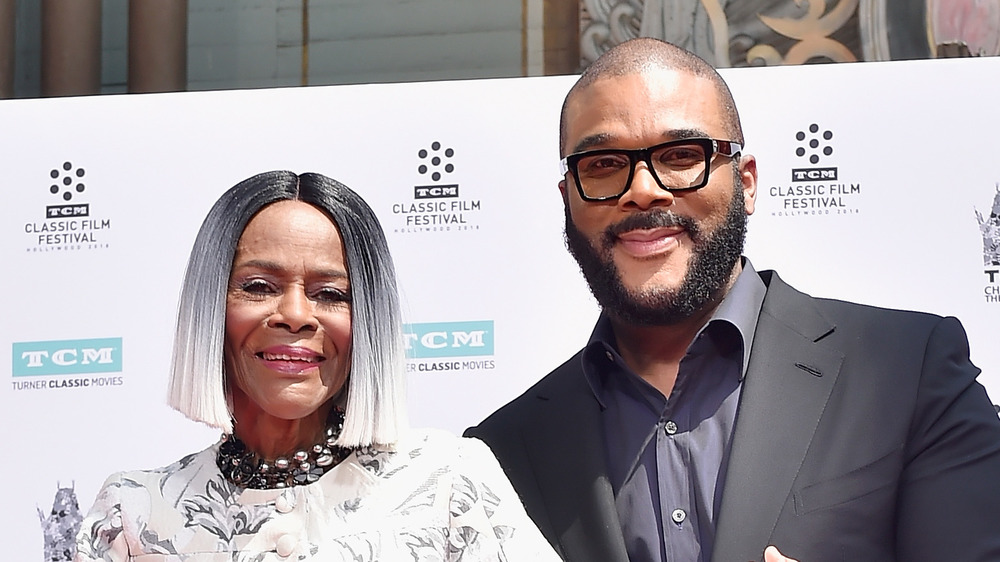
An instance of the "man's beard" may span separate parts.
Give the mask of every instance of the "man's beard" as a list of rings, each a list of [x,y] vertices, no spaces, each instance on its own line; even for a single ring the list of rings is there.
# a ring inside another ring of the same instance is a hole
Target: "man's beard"
[[[705,232],[693,219],[659,208],[631,215],[607,228],[600,238],[600,249],[595,248],[575,226],[566,207],[565,239],[567,247],[578,263],[597,301],[604,310],[623,321],[639,325],[672,325],[689,318],[703,309],[717,297],[730,281],[736,262],[742,254],[746,237],[747,217],[739,182],[736,183],[724,223],[711,232]],[[625,287],[612,257],[612,249],[618,234],[637,229],[648,229],[681,225],[685,229],[694,246],[688,269],[679,288],[654,288],[634,293]]]

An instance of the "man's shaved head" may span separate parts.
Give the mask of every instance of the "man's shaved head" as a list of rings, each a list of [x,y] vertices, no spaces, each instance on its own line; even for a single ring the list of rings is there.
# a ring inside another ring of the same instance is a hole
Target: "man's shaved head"
[[[651,38],[636,38],[615,46],[603,54],[586,69],[567,95],[562,106],[560,118],[560,156],[566,156],[566,113],[570,100],[579,92],[584,90],[597,81],[622,76],[668,70],[684,72],[711,81],[718,91],[723,113],[726,117],[729,139],[744,144],[739,116],[731,93],[726,83],[711,65],[696,55],[662,40]]]

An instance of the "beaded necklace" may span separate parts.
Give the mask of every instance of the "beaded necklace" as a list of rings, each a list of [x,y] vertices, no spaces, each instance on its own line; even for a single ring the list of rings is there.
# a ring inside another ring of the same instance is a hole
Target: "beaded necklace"
[[[267,460],[248,448],[245,443],[235,435],[223,435],[216,461],[218,467],[225,478],[237,486],[254,489],[274,489],[309,484],[316,481],[328,470],[341,462],[352,453],[353,449],[340,447],[334,444],[342,431],[345,413],[339,408],[334,407],[330,412],[325,439],[309,448],[297,451],[290,458],[280,457],[273,460]]]

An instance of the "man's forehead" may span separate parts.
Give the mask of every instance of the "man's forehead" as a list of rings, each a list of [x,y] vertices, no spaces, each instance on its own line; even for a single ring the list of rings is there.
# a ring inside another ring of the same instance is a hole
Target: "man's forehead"
[[[703,106],[695,111],[684,111],[688,116],[703,120],[714,121],[713,116],[721,117],[722,109],[719,102],[718,89],[710,79],[682,69],[654,67],[641,71],[603,76],[571,92],[566,104],[564,133],[569,135],[583,122],[589,122],[628,115],[635,119],[637,112],[648,111],[651,118],[662,113],[677,113],[679,107]],[[648,102],[654,107],[645,106]]]

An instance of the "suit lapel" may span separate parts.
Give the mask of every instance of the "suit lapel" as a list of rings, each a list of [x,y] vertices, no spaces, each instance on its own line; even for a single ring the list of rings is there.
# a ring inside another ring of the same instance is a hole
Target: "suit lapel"
[[[742,391],[721,505],[717,519],[717,531],[712,560],[720,562],[759,560],[789,494],[840,370],[843,355],[816,342],[834,329],[817,310],[813,299],[787,286],[774,274],[766,271],[762,276],[769,286],[756,329],[750,362]]]
[[[599,419],[599,405],[584,381],[578,356],[563,366],[564,373],[559,389],[547,394],[543,390],[538,399],[550,401],[544,420],[529,424],[532,433],[524,435],[528,455],[534,459],[556,458],[562,461],[557,464],[535,462],[537,480],[561,547],[567,558],[576,561],[610,562],[628,561],[611,485],[608,479],[603,447],[604,438]]]

